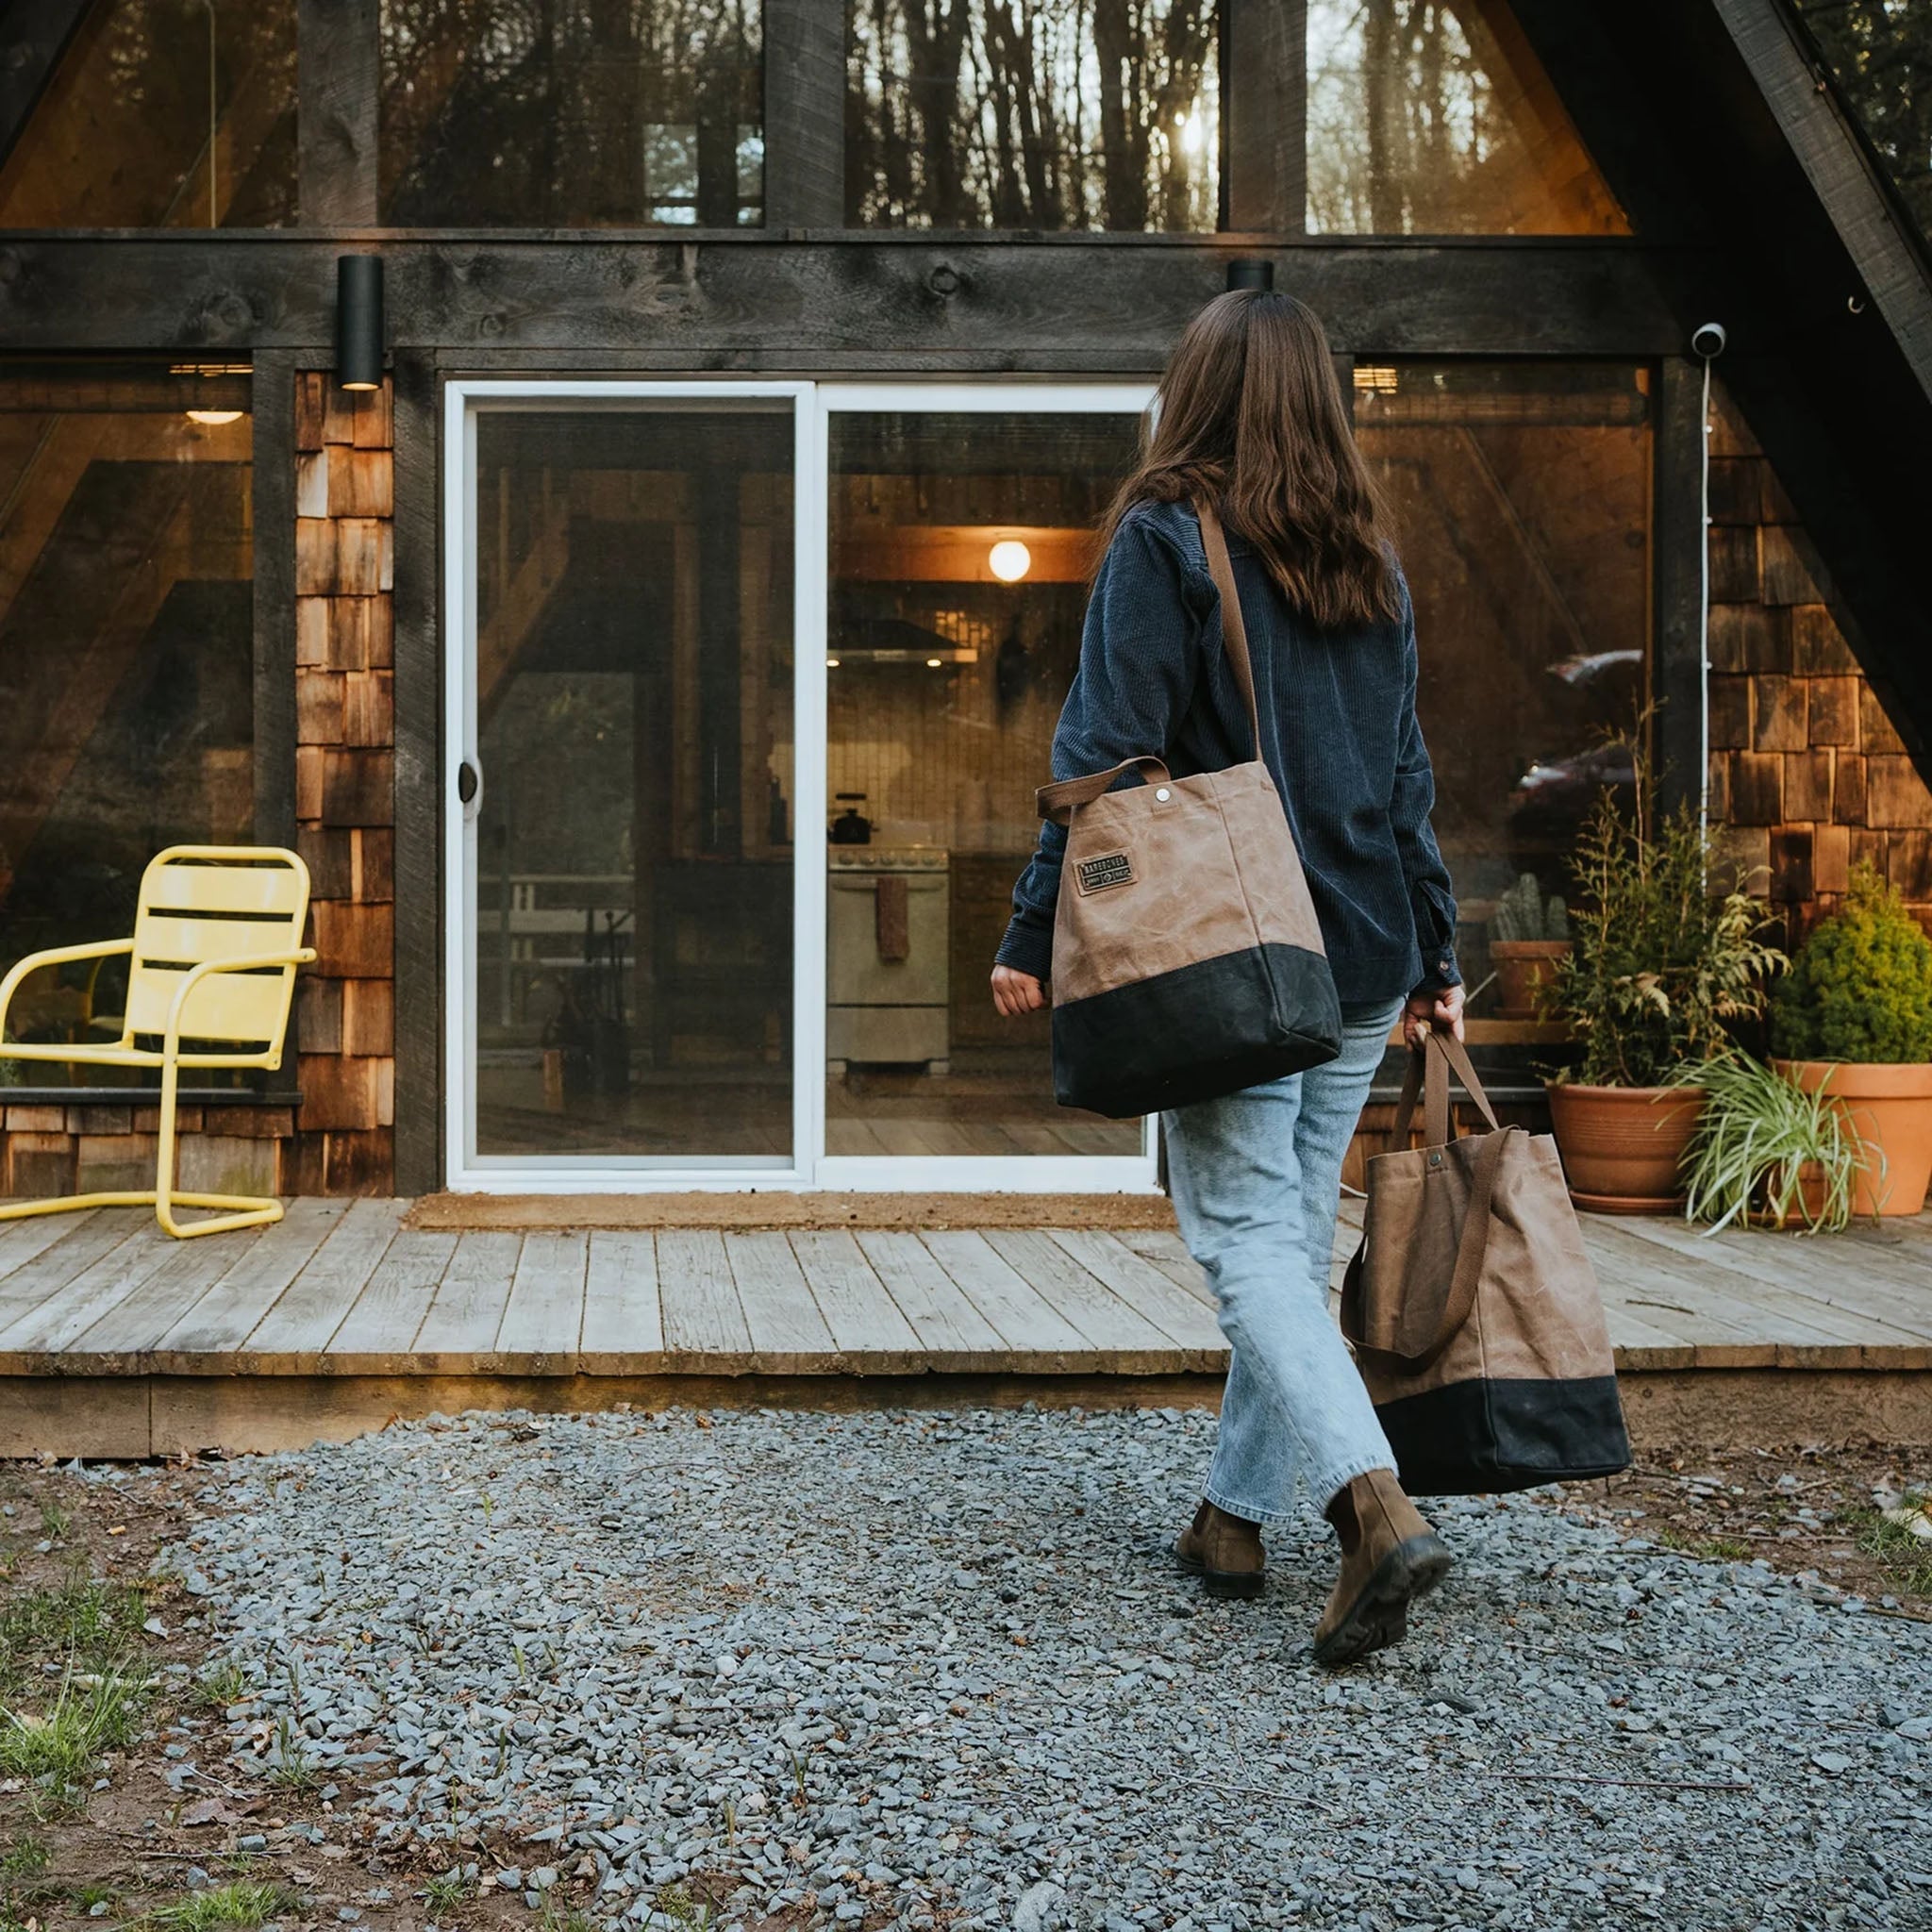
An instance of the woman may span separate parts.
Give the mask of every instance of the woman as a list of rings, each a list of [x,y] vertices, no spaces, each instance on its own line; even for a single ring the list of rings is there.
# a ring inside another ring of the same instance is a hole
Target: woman
[[[1253,658],[1264,758],[1284,802],[1319,915],[1345,1023],[1341,1057],[1319,1068],[1164,1116],[1171,1190],[1186,1242],[1214,1289],[1232,1356],[1215,1453],[1200,1507],[1174,1548],[1180,1564],[1218,1596],[1260,1593],[1263,1527],[1287,1521],[1299,1483],[1338,1531],[1341,1573],[1314,1637],[1317,1660],[1335,1666],[1403,1638],[1408,1603],[1441,1578],[1450,1554],[1396,1483],[1392,1454],[1326,1305],[1342,1158],[1397,1019],[1413,1051],[1432,1025],[1461,1035],[1463,996],[1453,948],[1455,898],[1429,824],[1435,787],[1415,711],[1417,656],[1412,609],[1375,488],[1357,452],[1321,323],[1302,303],[1274,291],[1235,291],[1209,303],[1183,335],[1160,385],[1153,441],[1108,514],[1076,676],[1055,736],[1054,777],[1091,774],[1137,755],[1160,755],[1176,775],[1221,769],[1252,757],[1247,710],[1221,649],[1221,619],[1192,500],[1220,506]],[[991,978],[997,1009],[1012,1017],[1044,1005],[1066,833],[1050,823],[1014,894],[1014,912]]]

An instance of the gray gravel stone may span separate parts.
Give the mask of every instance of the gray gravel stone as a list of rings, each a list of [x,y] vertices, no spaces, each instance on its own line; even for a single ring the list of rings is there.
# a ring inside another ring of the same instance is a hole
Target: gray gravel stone
[[[1331,1580],[1332,1539],[1316,1519],[1270,1534],[1271,1582],[1259,1603],[1214,1603],[1174,1573],[1165,1545],[1196,1497],[1213,1424],[1195,1413],[1032,1411],[441,1419],[211,1472],[198,1523],[162,1563],[205,1583],[209,1627],[248,1685],[201,1754],[225,1785],[265,1779],[283,1725],[379,1845],[441,1844],[509,1896],[541,1905],[562,1873],[584,1883],[600,1924],[676,1924],[675,1887],[724,1899],[716,1923],[1019,1932],[1291,1927],[1650,1927],[1684,1932],[1924,1926],[1932,1913],[1924,1825],[1932,1774],[1932,1633],[1755,1564],[1711,1565],[1579,1523],[1537,1499],[1441,1503],[1434,1511],[1459,1561],[1403,1647],[1339,1678],[1313,1670],[1305,1641]]]

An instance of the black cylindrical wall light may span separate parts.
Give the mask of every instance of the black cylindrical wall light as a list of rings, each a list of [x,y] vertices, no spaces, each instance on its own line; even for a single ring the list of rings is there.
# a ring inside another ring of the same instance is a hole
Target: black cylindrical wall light
[[[1226,269],[1225,286],[1228,291],[1244,290],[1273,291],[1274,283],[1274,264],[1269,260],[1254,258],[1239,258],[1228,261]]]
[[[355,391],[375,391],[382,385],[384,358],[384,289],[382,258],[372,255],[350,255],[338,258],[335,353],[336,380],[343,390]]]

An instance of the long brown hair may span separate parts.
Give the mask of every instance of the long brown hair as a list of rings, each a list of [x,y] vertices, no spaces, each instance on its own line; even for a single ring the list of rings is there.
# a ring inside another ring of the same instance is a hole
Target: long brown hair
[[[1252,545],[1291,602],[1321,628],[1357,626],[1400,616],[1400,601],[1383,500],[1357,447],[1322,323],[1308,307],[1284,292],[1240,289],[1210,301],[1184,331],[1159,384],[1157,425],[1140,463],[1120,489],[1102,525],[1102,551],[1128,509],[1145,501],[1174,502],[1204,496],[1218,506],[1226,526]]]

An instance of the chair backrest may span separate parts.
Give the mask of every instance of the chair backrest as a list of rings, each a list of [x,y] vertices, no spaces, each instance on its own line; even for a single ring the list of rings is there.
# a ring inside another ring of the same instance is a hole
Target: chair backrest
[[[307,867],[296,852],[272,847],[174,846],[158,854],[142,876],[133,944],[124,1037],[162,1034],[184,974],[192,966],[257,954],[291,952],[301,946],[310,887]],[[293,966],[208,975],[196,986],[183,1009],[182,1040],[220,1043],[230,1053],[258,1049],[265,1064],[277,1064],[291,1002],[294,971]]]

